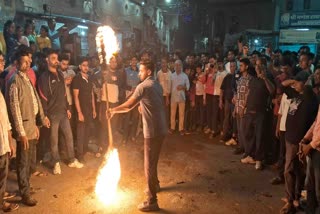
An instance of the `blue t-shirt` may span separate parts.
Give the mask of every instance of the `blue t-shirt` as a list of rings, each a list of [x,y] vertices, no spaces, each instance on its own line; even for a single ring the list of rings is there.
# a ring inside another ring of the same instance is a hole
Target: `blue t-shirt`
[[[149,77],[138,85],[133,95],[132,96],[140,102],[143,124],[143,128],[144,138],[152,138],[160,136],[163,136],[167,134],[167,128],[165,112],[163,100],[163,94],[162,89],[160,84],[151,77]]]

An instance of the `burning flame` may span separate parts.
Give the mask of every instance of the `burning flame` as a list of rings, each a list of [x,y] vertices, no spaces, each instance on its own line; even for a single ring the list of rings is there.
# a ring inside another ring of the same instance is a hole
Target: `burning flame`
[[[97,179],[96,187],[95,188],[95,192],[98,198],[103,204],[108,205],[112,204],[115,200],[116,199],[118,183],[121,175],[120,163],[119,158],[118,152],[116,149],[112,149],[108,151],[108,152],[105,156],[105,158],[103,166],[100,170]]]
[[[108,65],[111,58],[119,49],[117,38],[114,31],[113,30],[110,26],[101,26],[97,29],[96,40],[97,50],[99,54],[100,63],[106,62]]]

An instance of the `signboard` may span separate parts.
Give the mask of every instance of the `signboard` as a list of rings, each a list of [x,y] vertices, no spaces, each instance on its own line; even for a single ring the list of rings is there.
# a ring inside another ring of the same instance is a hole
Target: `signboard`
[[[320,26],[320,10],[319,12],[315,12],[299,13],[285,13],[281,15],[281,18],[280,23],[281,27],[301,27],[316,26]]]
[[[319,43],[320,41],[320,30],[299,31],[297,30],[280,30],[279,42],[282,43]]]

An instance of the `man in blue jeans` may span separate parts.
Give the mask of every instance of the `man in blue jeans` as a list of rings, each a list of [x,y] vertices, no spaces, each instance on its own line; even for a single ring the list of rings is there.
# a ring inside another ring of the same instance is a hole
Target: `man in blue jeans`
[[[141,111],[143,123],[144,143],[144,168],[147,181],[147,188],[146,193],[148,199],[138,206],[139,210],[144,212],[160,210],[157,201],[157,193],[160,189],[157,171],[157,166],[161,147],[167,133],[167,127],[165,111],[163,107],[163,94],[161,86],[153,77],[154,65],[151,61],[144,61],[140,63],[139,73],[139,77],[142,82],[137,87],[135,91],[128,101],[119,106],[109,110],[106,117],[111,118],[116,113],[124,113],[131,110],[140,102]]]
[[[50,50],[47,56],[48,70],[43,73],[40,77],[38,81],[38,87],[42,104],[44,111],[45,115],[49,118],[51,122],[50,133],[49,137],[52,159],[54,165],[53,174],[61,174],[60,158],[59,153],[58,145],[59,135],[59,128],[64,136],[66,145],[69,162],[68,167],[82,168],[83,164],[78,162],[74,154],[73,139],[72,132],[69,119],[71,118],[71,114],[68,108],[69,107],[67,99],[66,92],[65,84],[63,74],[57,70],[59,64],[58,57],[58,53],[54,50]]]

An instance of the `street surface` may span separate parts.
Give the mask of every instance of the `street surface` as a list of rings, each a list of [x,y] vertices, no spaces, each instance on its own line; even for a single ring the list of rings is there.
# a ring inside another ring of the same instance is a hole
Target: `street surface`
[[[253,165],[244,165],[240,163],[240,156],[232,155],[232,149],[221,144],[218,138],[210,140],[201,135],[190,135],[181,137],[180,135],[169,135],[163,147],[158,167],[160,183],[162,189],[158,196],[159,205],[161,209],[159,213],[170,214],[176,213],[187,214],[191,213],[208,214],[267,214],[278,213],[283,204],[280,199],[285,195],[283,186],[272,186],[269,181],[275,173],[269,168],[262,171],[256,171]],[[27,207],[22,204],[16,214],[103,214],[140,213],[136,207],[144,198],[145,181],[143,169],[143,142],[141,137],[137,142],[128,144],[124,146],[119,146],[119,151],[122,173],[119,185],[119,193],[117,202],[112,206],[104,207],[97,199],[94,193],[95,179],[103,158],[87,157],[85,167],[81,169],[71,169],[62,163],[62,175],[53,175],[49,169],[39,165],[39,170],[49,173],[48,177],[32,177],[32,185],[36,192],[34,196],[39,202],[36,207]],[[17,192],[16,177],[15,172],[9,172],[9,189]]]

